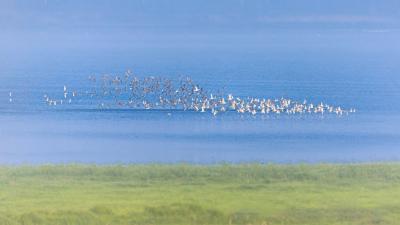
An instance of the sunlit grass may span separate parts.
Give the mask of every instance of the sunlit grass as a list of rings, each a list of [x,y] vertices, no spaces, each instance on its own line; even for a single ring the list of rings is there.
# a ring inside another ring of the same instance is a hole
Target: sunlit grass
[[[224,165],[116,165],[110,166],[84,165],[0,166],[0,224],[43,224],[47,225],[68,224],[177,224],[333,224],[400,224],[400,164],[392,163],[385,164],[307,165],[264,165],[260,164]]]

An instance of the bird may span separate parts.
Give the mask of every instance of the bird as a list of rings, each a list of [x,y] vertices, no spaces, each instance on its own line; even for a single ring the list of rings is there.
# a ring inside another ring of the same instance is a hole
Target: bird
[[[96,84],[96,75],[90,75],[88,78],[92,85],[89,89],[79,91],[79,100],[77,90],[69,92],[66,84],[63,85],[63,100],[52,98],[48,93],[43,96],[46,104],[52,106],[65,103],[85,102],[86,99],[88,103],[103,107],[134,108],[138,108],[150,110],[164,108],[170,109],[187,110],[204,113],[209,111],[214,116],[231,111],[241,114],[247,113],[255,117],[258,114],[272,114],[301,115],[306,113],[311,114],[336,114],[340,116],[357,112],[353,107],[347,110],[340,106],[335,106],[321,102],[317,104],[310,102],[306,99],[299,101],[287,97],[275,98],[244,96],[240,97],[236,97],[231,93],[224,95],[220,91],[214,92],[204,89],[189,77],[182,77],[177,81],[167,78],[151,76],[140,78],[134,75],[129,69],[123,76],[117,74],[111,75],[103,75],[100,80]],[[12,94],[10,91],[9,99],[12,103]]]

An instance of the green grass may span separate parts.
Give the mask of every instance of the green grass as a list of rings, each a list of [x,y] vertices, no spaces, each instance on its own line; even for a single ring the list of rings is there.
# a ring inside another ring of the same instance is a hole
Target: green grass
[[[382,164],[265,165],[259,164],[237,165],[126,165],[104,166],[90,165],[0,166],[0,225],[31,225],[35,224],[46,225],[71,224],[75,225],[170,224],[264,224],[302,224],[306,225],[343,224],[400,224],[400,164],[394,163]]]

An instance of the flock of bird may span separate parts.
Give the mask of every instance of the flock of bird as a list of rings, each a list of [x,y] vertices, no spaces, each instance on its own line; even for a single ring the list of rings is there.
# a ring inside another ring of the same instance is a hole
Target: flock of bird
[[[152,77],[139,78],[135,76],[129,70],[122,76],[118,76],[104,75],[99,77],[93,76],[88,77],[90,84],[88,90],[81,91],[71,90],[64,84],[62,97],[57,98],[52,98],[47,94],[44,95],[45,104],[52,106],[71,104],[78,102],[86,102],[102,109],[113,108],[131,108],[151,110],[152,109],[170,109],[187,110],[199,112],[209,112],[215,116],[218,114],[229,111],[245,114],[255,115],[259,114],[329,114],[346,115],[357,111],[353,109],[346,110],[339,106],[334,106],[323,103],[315,104],[304,101],[300,102],[287,98],[274,99],[245,97],[238,97],[231,94],[226,95],[211,93],[196,84],[188,77],[179,79],[178,81],[160,77]],[[12,94],[10,91],[9,96],[9,101],[12,102]]]

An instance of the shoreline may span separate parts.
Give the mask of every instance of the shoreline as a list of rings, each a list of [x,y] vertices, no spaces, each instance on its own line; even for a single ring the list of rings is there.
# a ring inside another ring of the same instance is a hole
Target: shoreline
[[[372,160],[371,161],[365,160],[341,160],[339,161],[295,161],[291,162],[279,161],[271,161],[267,162],[257,161],[238,161],[200,162],[188,161],[166,162],[96,162],[73,162],[75,161],[67,162],[36,162],[32,163],[28,162],[22,162],[8,163],[0,162],[0,169],[7,167],[11,168],[24,167],[34,167],[32,168],[47,166],[56,167],[79,166],[85,167],[89,166],[104,167],[133,167],[137,166],[141,167],[162,166],[169,167],[178,166],[201,167],[236,166],[306,166],[353,166],[376,165],[400,165],[400,160],[380,160],[376,161]]]

